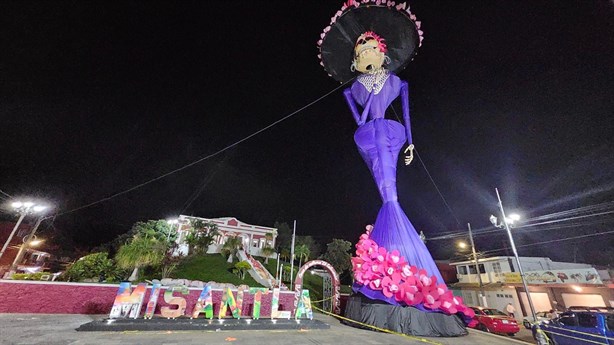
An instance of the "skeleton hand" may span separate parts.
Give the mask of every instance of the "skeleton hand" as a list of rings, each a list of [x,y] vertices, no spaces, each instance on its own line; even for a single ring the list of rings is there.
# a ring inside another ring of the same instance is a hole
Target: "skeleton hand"
[[[404,160],[405,164],[405,165],[409,165],[413,160],[414,156],[413,155],[414,145],[410,143],[404,152],[406,155]],[[409,154],[408,152],[409,150]]]

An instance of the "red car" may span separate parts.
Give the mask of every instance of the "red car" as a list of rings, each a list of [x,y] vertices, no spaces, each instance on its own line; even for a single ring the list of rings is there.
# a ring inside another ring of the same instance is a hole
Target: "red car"
[[[504,333],[513,336],[520,331],[519,325],[515,319],[496,309],[481,307],[471,307],[475,312],[474,320],[478,322],[473,328],[476,328],[483,331],[495,333]]]

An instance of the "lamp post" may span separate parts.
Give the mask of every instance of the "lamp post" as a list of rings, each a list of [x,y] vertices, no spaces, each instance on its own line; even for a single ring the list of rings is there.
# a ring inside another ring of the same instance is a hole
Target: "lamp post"
[[[170,240],[170,236],[172,231],[175,224],[178,224],[178,219],[167,219],[167,223],[169,224],[169,230],[167,236],[167,242],[171,241]]]
[[[480,300],[484,307],[488,307],[482,279],[481,274],[479,267],[477,253],[475,249],[475,245],[474,242],[470,223],[468,223],[468,228],[471,247],[473,260],[475,267],[478,279],[480,291]],[[458,244],[460,248],[464,249],[467,247],[467,243],[462,242]]]
[[[532,300],[525,277],[519,258],[513,237],[510,228],[510,226],[521,217],[515,214],[510,214],[510,218],[506,217],[505,213],[499,193],[497,188],[495,188],[499,204],[499,206],[503,219],[501,223],[497,224],[497,219],[495,216],[491,215],[490,219],[491,223],[497,227],[506,229],[515,258],[521,278],[526,294],[533,320],[536,320],[536,315],[534,306]]]
[[[21,245],[19,250],[10,268],[9,273],[12,276],[17,270],[17,268],[26,252],[27,247],[32,244],[32,238],[34,238],[37,230],[41,223],[46,217],[40,216],[29,234],[25,238],[24,236],[23,244]]]
[[[14,235],[21,224],[23,220],[28,214],[36,212],[42,212],[47,207],[42,205],[37,205],[30,201],[23,202],[19,201],[15,201],[11,205],[17,212],[20,216],[18,220],[8,238],[0,251],[0,258],[2,257],[11,241]]]

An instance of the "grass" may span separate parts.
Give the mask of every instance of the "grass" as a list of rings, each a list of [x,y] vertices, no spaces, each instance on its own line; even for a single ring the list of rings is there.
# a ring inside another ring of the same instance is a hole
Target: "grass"
[[[219,254],[209,254],[189,257],[182,261],[171,275],[174,278],[194,280],[199,280],[204,282],[213,281],[220,283],[230,283],[238,286],[244,284],[253,287],[262,287],[248,273],[243,281],[235,274],[231,272],[237,260],[235,259],[233,263],[228,263],[226,258]]]
[[[248,273],[243,281],[236,275],[232,273],[232,269],[237,261],[231,264],[227,263],[225,258],[219,254],[209,254],[186,258],[177,268],[172,275],[173,278],[177,278],[204,281],[202,282],[215,281],[221,283],[231,283],[237,286],[243,284],[253,287],[261,287]],[[323,278],[317,275],[306,273],[303,277],[303,288],[310,290],[311,301],[318,301],[323,299]],[[273,259],[269,259],[268,263],[264,264],[264,258],[256,257],[274,277],[277,267],[277,260]],[[346,285],[342,285],[340,289],[342,293],[349,293],[352,289]],[[296,275],[299,267],[295,266],[294,275]],[[285,267],[290,264],[287,262],[281,262]],[[289,287],[290,281],[283,281]],[[322,307],[322,303],[316,303],[316,306]]]

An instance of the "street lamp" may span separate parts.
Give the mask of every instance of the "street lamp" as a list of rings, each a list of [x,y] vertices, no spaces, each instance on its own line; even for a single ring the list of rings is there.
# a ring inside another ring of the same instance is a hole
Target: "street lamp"
[[[490,216],[490,220],[493,225],[497,227],[506,229],[515,258],[521,278],[524,287],[531,312],[533,320],[537,320],[535,310],[525,277],[519,258],[513,237],[510,229],[513,225],[514,222],[519,220],[520,216],[516,214],[512,214],[508,217],[506,217],[505,213],[499,193],[497,188],[495,188],[498,199],[500,211],[503,218],[501,223],[497,223],[497,218],[493,215]]]
[[[21,202],[23,201],[14,201],[11,205],[20,216],[18,220],[8,238],[0,251],[0,258],[2,257],[14,235],[21,224],[26,215],[33,213],[37,213],[41,212],[47,208],[46,206],[42,205],[38,205],[33,202],[29,201]]]

